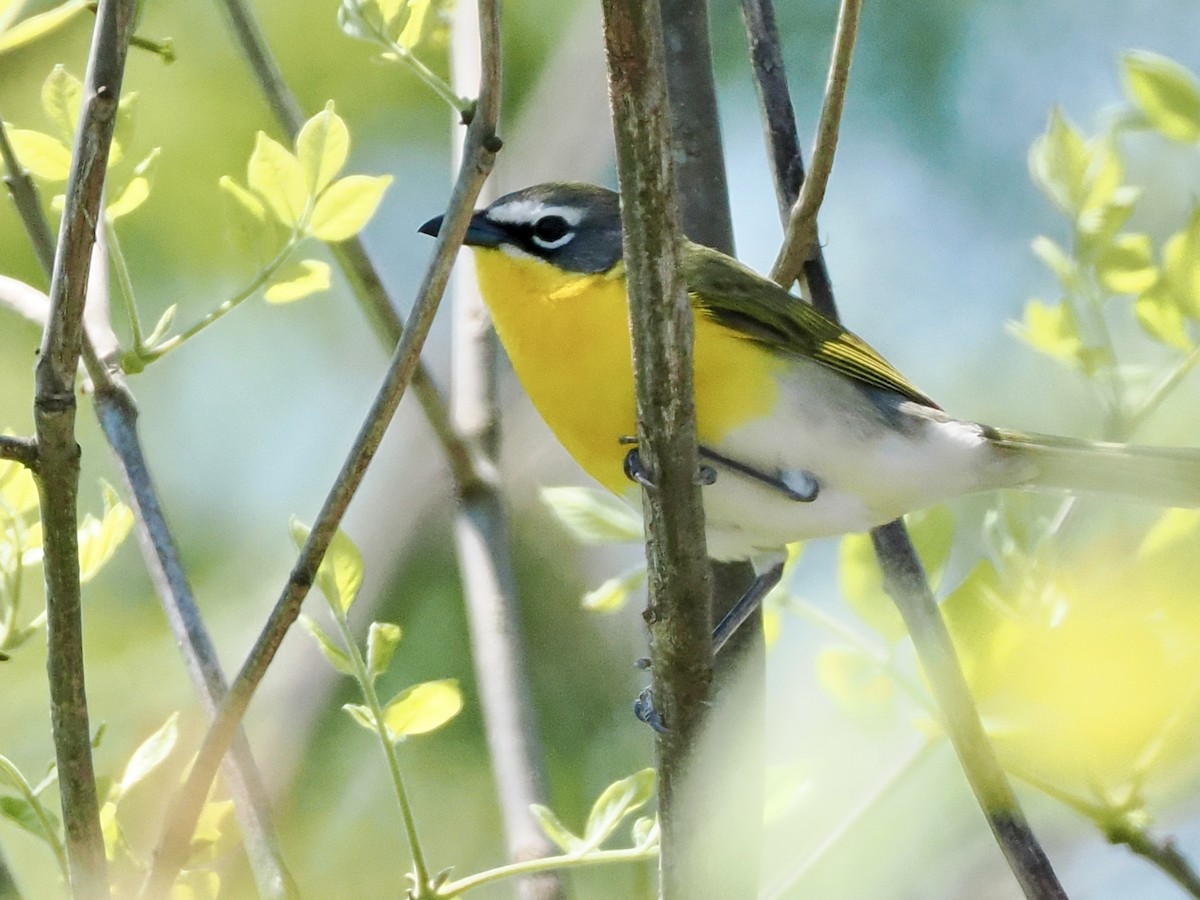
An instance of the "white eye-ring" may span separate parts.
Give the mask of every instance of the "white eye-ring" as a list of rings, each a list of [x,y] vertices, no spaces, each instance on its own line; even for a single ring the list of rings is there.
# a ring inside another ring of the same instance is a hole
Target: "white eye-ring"
[[[563,216],[552,214],[542,216],[533,223],[532,230],[532,240],[538,246],[547,250],[559,249],[573,239],[575,233],[570,223]]]

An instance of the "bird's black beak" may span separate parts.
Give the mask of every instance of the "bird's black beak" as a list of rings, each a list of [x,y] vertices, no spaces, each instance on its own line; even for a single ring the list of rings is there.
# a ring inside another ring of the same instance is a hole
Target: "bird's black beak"
[[[474,213],[467,230],[464,241],[465,245],[489,248],[496,247],[509,237],[504,229],[488,219],[484,210]],[[439,215],[426,222],[418,229],[419,233],[437,237],[439,233],[443,222],[443,216]]]

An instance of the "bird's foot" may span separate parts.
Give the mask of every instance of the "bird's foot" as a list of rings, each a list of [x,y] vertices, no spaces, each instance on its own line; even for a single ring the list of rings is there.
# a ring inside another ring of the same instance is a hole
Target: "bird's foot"
[[[648,468],[640,456],[638,449],[635,445],[626,454],[623,465],[623,471],[628,479],[648,489],[654,490],[657,486]],[[706,464],[700,464],[696,476],[696,483],[705,486],[714,484],[717,479],[717,473],[715,468]],[[620,439],[620,444],[628,444],[636,442],[636,437],[624,437]]]
[[[653,689],[647,685],[640,693],[633,705],[634,713],[638,720],[648,725],[658,733],[665,734],[668,730],[660,714],[654,706],[653,701]]]

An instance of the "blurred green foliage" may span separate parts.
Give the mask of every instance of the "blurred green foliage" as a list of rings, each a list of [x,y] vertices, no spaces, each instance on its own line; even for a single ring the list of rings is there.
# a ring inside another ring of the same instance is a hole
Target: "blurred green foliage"
[[[418,279],[422,253],[408,233],[444,203],[451,116],[418,72],[379,62],[381,48],[350,39],[339,26],[337,1],[256,4],[266,35],[305,111],[324,115],[320,153],[286,145],[234,44],[218,3],[146,4],[137,31],[155,48],[130,54],[118,190],[110,190],[125,265],[147,322],[197,321],[252,280],[340,167],[301,163],[341,156],[350,172],[387,172],[395,179],[366,234],[402,304]],[[1178,512],[1135,524],[1012,500],[986,522],[976,507],[934,512],[918,530],[927,564],[940,570],[949,615],[985,714],[1011,766],[1090,815],[1148,816],[1192,796],[1196,619],[1189,602],[1200,522]],[[814,545],[798,570],[812,588],[780,590],[769,601],[773,694],[769,858],[794,863],[799,848],[823,848],[798,882],[806,896],[899,896],[950,890],[996,854],[944,755],[923,687],[861,543],[849,538],[835,554]],[[331,271],[328,297],[273,310],[253,302],[230,324],[133,380],[151,459],[195,586],[229,670],[237,665],[290,566],[286,515],[314,510],[359,419],[385,356]],[[1026,306],[1016,330],[1044,357],[1070,365],[1112,436],[1126,436],[1181,388],[1194,359],[1199,229],[1194,211],[1161,228],[1131,186],[1171,175],[1160,142],[1194,144],[1197,132],[1195,80],[1187,68],[1154,54],[1123,57],[1124,111],[1092,134],[1057,111],[1029,160],[1036,181],[1066,225],[1064,236],[1036,240],[1056,293]],[[854,266],[835,267],[846,240],[831,243],[835,277],[853,283],[860,270],[888,269],[888,249],[929,221],[930,238],[963,253],[986,240],[999,218],[1016,222],[1023,257],[1030,221],[1008,216],[1029,187],[993,174],[1020,176],[1020,156],[968,117],[960,86],[983,51],[1014,59],[997,89],[1006,90],[1026,68],[1052,94],[1092,78],[1066,78],[1083,59],[1054,33],[1070,5],[993,7],[962,0],[930,5],[867,5],[839,171],[870,182],[856,148],[894,139],[885,171],[902,212],[885,233],[853,244]],[[359,624],[349,619],[382,696],[401,698],[413,684],[461,684],[462,712],[431,738],[404,744],[404,769],[433,869],[453,863],[457,877],[496,865],[504,856],[446,518],[446,490],[418,418],[400,416],[404,448],[380,459],[361,499],[387,511],[346,525],[369,557]],[[531,476],[511,462],[522,617],[554,808],[542,821],[571,848],[604,835],[641,802],[645,785],[612,781],[649,763],[649,740],[627,711],[640,677],[629,664],[642,646],[637,616],[582,617],[572,598],[609,610],[638,595],[640,569],[615,552],[613,580],[573,570],[579,555],[531,502]],[[332,678],[316,642],[291,638],[248,723],[275,791],[283,842],[307,895],[366,897],[400,884],[407,859],[377,752],[339,706],[361,700],[348,680]],[[102,784],[110,846],[132,865],[154,839],[163,795],[177,779],[204,725],[138,558],[123,549],[88,584],[86,612],[93,716],[111,725],[98,750],[100,771],[126,773]],[[33,156],[60,173],[92,18],[73,2],[57,31],[0,44],[0,117],[24,130],[51,134]],[[0,749],[8,817],[32,824],[32,800],[50,752],[42,658],[28,641],[6,663]],[[512,123],[580,4],[527,0],[505,7],[505,119]],[[780,22],[804,133],[823,89],[833,4],[780,4]],[[0,316],[0,426],[28,431],[36,326]],[[55,896],[59,879],[55,855],[18,828],[0,828],[0,842],[28,896]],[[217,889],[245,897],[253,883],[210,819],[207,864],[190,875],[194,897]],[[576,897],[639,896],[651,879],[645,862],[571,876]],[[269,156],[304,179],[303,203],[287,179],[261,216],[232,185]],[[745,82],[744,43],[733,8],[714,8],[717,63],[727,89]],[[11,204],[0,210],[2,272],[45,286]],[[429,3],[417,19],[391,20],[399,5],[373,0],[398,47],[412,48],[410,25],[436,48],[424,61],[438,78],[447,68]],[[1003,250],[987,258],[987,283],[1014,303],[1029,281]],[[100,434],[81,417],[86,485],[113,475]],[[990,94],[981,112],[1019,146],[1034,136]],[[1044,33],[1056,68],[1048,74],[1002,43],[1015,31],[1036,48]],[[326,286],[327,259],[319,248],[286,285]],[[114,552],[120,505],[105,492],[105,515],[87,524]],[[960,360],[928,352],[916,326],[895,340],[954,372]],[[879,294],[907,304],[906,270],[881,273]],[[1078,26],[1125,28],[1119,11],[1088,8]],[[963,871],[913,872],[911,859],[962,860]],[[506,436],[516,455],[534,457],[530,427]],[[597,517],[614,537],[637,537],[609,509]],[[860,819],[851,808],[879,782],[889,787]],[[947,223],[936,215],[959,198],[971,218]],[[1108,71],[1124,31],[1088,65]],[[1005,366],[1052,373],[1005,347]],[[1120,319],[1143,335],[1129,363]],[[1070,392],[1039,383],[1042,410]],[[981,305],[966,312],[988,332],[1000,330]],[[834,572],[853,611],[830,601]],[[1048,104],[1013,89],[1036,119]],[[231,228],[238,205],[251,216],[251,232]],[[637,820],[635,842],[651,841],[649,819]],[[1053,542],[1040,538],[1062,518],[1070,524]],[[855,834],[827,849],[849,816]],[[954,303],[934,293],[937,324]],[[354,141],[343,146],[329,100]],[[759,137],[731,131],[727,140],[739,148]],[[990,400],[978,377],[961,389]],[[54,218],[52,176],[42,199]],[[755,216],[771,222],[769,198]]]

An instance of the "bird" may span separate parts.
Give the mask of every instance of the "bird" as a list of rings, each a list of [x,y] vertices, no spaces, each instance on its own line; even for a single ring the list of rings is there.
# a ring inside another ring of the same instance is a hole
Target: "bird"
[[[694,398],[708,553],[713,560],[749,560],[760,577],[713,635],[718,648],[780,578],[788,543],[862,531],[960,496],[1003,488],[1120,495],[1168,507],[1200,507],[1200,449],[1148,447],[1018,432],[951,417],[863,340],[787,290],[723,253],[681,238],[680,263],[693,317]],[[499,338],[526,393],[554,435],[585,472],[613,493],[637,506],[642,483],[653,483],[631,444],[637,428],[619,196],[611,190],[580,182],[538,184],[500,197],[471,217],[464,243],[474,252],[479,286]],[[438,215],[420,227],[422,234],[437,236],[444,218]]]

